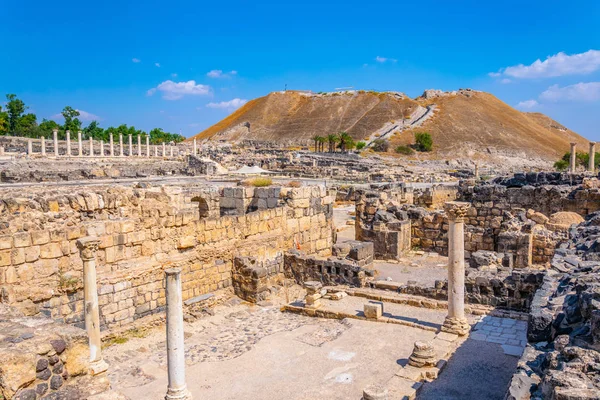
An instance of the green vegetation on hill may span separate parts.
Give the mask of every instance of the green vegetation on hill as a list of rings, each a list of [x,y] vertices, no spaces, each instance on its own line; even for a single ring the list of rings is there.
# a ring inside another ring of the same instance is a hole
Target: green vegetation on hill
[[[559,171],[565,171],[569,168],[571,153],[567,151],[563,156],[563,157],[554,163],[554,168]],[[589,163],[589,154],[586,152],[576,152],[576,165],[581,167],[587,168]],[[594,159],[595,169],[597,170],[600,165],[600,153],[596,152]]]
[[[92,138],[107,141],[112,132],[115,141],[120,133],[124,136],[131,135],[135,136],[140,135],[144,138],[149,135],[151,144],[157,144],[184,141],[184,137],[178,134],[165,132],[160,128],[155,128],[147,133],[134,127],[123,124],[117,127],[102,128],[97,121],[92,121],[84,128],[79,118],[80,112],[67,105],[61,113],[64,119],[64,124],[60,125],[56,121],[43,119],[39,124],[34,113],[25,113],[28,108],[22,100],[18,99],[15,94],[7,94],[5,110],[0,105],[0,134],[33,138],[52,138],[52,131],[57,128],[59,140],[65,139],[67,129],[71,132],[72,137],[77,131],[81,130],[84,139]]]

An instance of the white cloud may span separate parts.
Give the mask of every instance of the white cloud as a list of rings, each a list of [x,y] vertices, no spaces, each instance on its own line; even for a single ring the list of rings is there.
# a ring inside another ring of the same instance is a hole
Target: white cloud
[[[505,78],[501,80],[500,83],[505,84],[511,83],[512,81],[511,79]]]
[[[234,99],[227,101],[223,101],[218,103],[214,103],[212,102],[207,104],[206,107],[210,108],[219,109],[225,109],[233,111],[234,110],[244,105],[247,101],[246,99],[234,98]]]
[[[137,58],[134,58],[133,57],[132,62],[136,63],[140,63],[141,61],[141,60]]]
[[[516,107],[522,109],[531,109],[538,106],[540,104],[535,100],[531,99],[531,100],[522,101],[517,104]]]
[[[600,100],[600,82],[588,82],[586,83],[579,83],[563,87],[556,84],[551,86],[540,95],[540,99],[554,102],[564,100],[587,102],[591,102]]]
[[[230,78],[237,75],[238,71],[234,70],[228,72],[224,72],[221,70],[212,70],[207,73],[207,77],[214,78]]]
[[[102,119],[98,116],[94,114],[84,111],[85,110],[76,109],[79,113],[80,114],[77,118],[81,121],[93,121],[95,120],[98,121]],[[64,119],[61,113],[58,113],[51,116],[51,119]]]
[[[147,91],[147,96],[151,96],[159,90],[162,94],[163,99],[170,100],[176,100],[188,95],[208,95],[212,93],[211,87],[207,85],[198,84],[193,80],[185,82],[176,82],[169,80],[167,80],[158,85],[158,86]]]
[[[396,63],[397,61],[397,59],[384,57],[378,56],[375,59],[376,62],[380,63],[384,63],[390,61],[388,62]]]
[[[539,59],[529,65],[520,64],[515,66],[509,66],[489,75],[493,77],[497,77],[503,75],[521,79],[530,79],[556,77],[571,75],[589,74],[600,69],[600,50],[590,50],[586,52],[570,55],[560,52],[554,55],[547,57],[543,62]]]
[[[156,62],[155,65],[155,66],[160,68],[161,67],[160,63]]]

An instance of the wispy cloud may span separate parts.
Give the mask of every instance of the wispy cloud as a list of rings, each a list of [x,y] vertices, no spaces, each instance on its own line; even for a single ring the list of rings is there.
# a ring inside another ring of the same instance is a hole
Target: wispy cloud
[[[532,99],[528,100],[519,102],[516,106],[516,108],[523,109],[531,109],[535,107],[539,106],[539,104],[536,100]]]
[[[551,86],[539,96],[541,100],[552,101],[550,102],[565,101],[592,102],[600,100],[600,82],[591,82],[583,83],[579,83],[562,87],[556,84]]]
[[[137,58],[133,58],[132,61],[134,63],[140,63],[141,61],[141,60]]]
[[[193,80],[185,82],[176,82],[169,80],[167,80],[158,85],[158,86],[147,91],[147,95],[151,96],[158,91],[162,93],[162,98],[168,100],[177,100],[187,95],[208,95],[212,93],[212,88],[207,85],[198,84]]]
[[[228,72],[224,72],[221,70],[212,70],[207,73],[207,77],[214,78],[230,78],[237,75],[237,71],[233,70]]]
[[[160,63],[156,62],[155,65],[156,67],[160,68],[161,67]]]
[[[224,101],[216,103],[212,102],[207,104],[206,107],[216,109],[224,109],[232,111],[244,105],[248,101],[245,99],[235,98],[233,99],[228,101]]]
[[[84,111],[85,110],[76,109],[79,113],[80,114],[77,118],[81,121],[95,121],[93,120],[99,121],[103,119],[94,114]],[[58,113],[51,116],[51,119],[55,120],[59,119],[63,119],[63,115],[60,113]]]
[[[582,75],[591,73],[600,70],[600,50],[590,50],[586,52],[570,55],[560,52],[554,55],[548,57],[543,61],[539,59],[529,65],[525,65],[521,64],[504,68],[496,72],[488,73],[489,76],[494,77],[507,76],[520,79],[531,79],[557,77],[571,75]]]
[[[376,62],[381,63],[385,63],[389,61],[389,62],[396,63],[397,61],[397,59],[384,57],[380,56],[377,56],[375,59]]]
[[[500,83],[504,84],[508,84],[512,82],[512,80],[507,78],[503,78],[505,79],[500,80]]]

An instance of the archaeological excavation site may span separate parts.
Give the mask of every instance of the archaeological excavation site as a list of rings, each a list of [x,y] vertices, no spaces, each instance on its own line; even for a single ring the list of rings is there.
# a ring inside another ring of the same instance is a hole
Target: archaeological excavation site
[[[99,138],[85,132],[58,129],[39,137],[0,136],[0,400],[199,400],[412,399],[583,400],[600,399],[600,184],[595,144],[542,115],[519,112],[486,93],[464,88],[455,92],[428,91],[414,100],[399,92],[374,93],[358,91],[326,93],[278,92],[250,101],[216,125],[183,141],[156,141],[153,135],[118,133]],[[502,134],[482,145],[483,125],[491,129],[504,119]],[[470,120],[451,117],[468,107],[479,110]],[[343,107],[344,117],[333,117]]]

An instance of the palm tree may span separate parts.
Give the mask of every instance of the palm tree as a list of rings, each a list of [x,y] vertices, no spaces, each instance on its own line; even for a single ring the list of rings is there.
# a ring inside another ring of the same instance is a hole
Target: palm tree
[[[318,150],[317,148],[320,136],[316,135],[315,135],[310,139],[314,141],[314,152],[317,152]]]
[[[336,143],[338,139],[337,135],[333,134],[329,134],[327,137],[327,139],[329,147],[329,151],[330,153],[334,152],[335,147],[335,143]]]
[[[338,139],[340,143],[340,147],[342,152],[345,152],[348,146],[348,144],[352,143],[353,141],[352,137],[346,132],[343,131],[338,134]]]
[[[324,143],[325,143],[327,139],[325,137],[319,136],[317,137],[317,141],[319,144],[319,148],[321,152],[323,151],[324,147]]]

